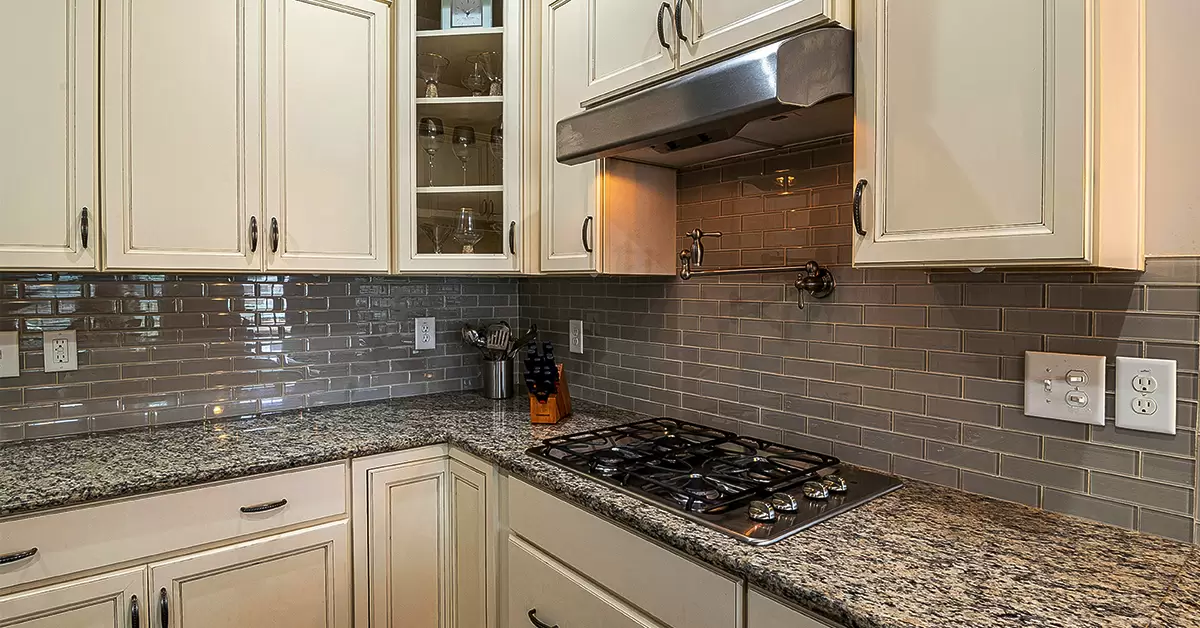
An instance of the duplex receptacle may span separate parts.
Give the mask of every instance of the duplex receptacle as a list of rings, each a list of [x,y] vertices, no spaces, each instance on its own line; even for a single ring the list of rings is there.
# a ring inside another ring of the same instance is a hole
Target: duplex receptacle
[[[436,319],[433,317],[419,317],[415,319],[415,350],[432,350],[436,348]]]
[[[569,339],[569,348],[570,352],[580,354],[584,352],[583,345],[583,320],[570,320]]]

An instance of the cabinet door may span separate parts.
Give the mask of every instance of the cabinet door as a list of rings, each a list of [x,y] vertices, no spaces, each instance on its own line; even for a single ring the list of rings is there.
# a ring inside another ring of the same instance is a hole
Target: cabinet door
[[[261,124],[262,0],[113,0],[103,3],[102,119],[104,143],[102,166],[107,268],[119,269],[176,270],[259,270],[261,258],[252,248],[250,219],[261,215]]]
[[[351,584],[348,548],[349,530],[345,520],[216,549],[150,565],[152,601],[149,611],[152,628],[242,628],[248,626],[287,628],[349,628]]]
[[[752,590],[747,593],[747,615],[746,628],[838,628],[836,624],[816,619],[799,611],[795,610],[756,591]]]
[[[95,196],[98,93],[95,70],[98,62],[98,0],[0,1],[0,82],[7,92],[0,105],[0,269],[96,269],[99,221]],[[86,211],[88,226],[85,246],[83,228]]]
[[[494,563],[489,538],[494,534],[491,501],[495,499],[489,474],[452,458],[449,462],[448,510],[449,514],[449,570],[448,579],[449,589],[450,621],[446,623],[448,628],[484,628],[494,625],[493,613],[488,609],[493,607],[489,594],[491,587],[490,569]]]
[[[146,596],[146,568],[138,568],[107,574],[7,596],[0,597],[0,628],[146,628],[149,611]],[[138,621],[134,621],[132,616],[135,606],[138,610]]]
[[[586,83],[581,100],[588,101],[610,93],[673,71],[676,67],[678,44],[673,21],[674,2],[668,3],[672,9],[663,12],[660,32],[659,11],[665,0],[585,0],[587,5],[586,14],[580,19],[585,29],[589,60],[584,72]]]
[[[388,125],[389,17],[387,4],[371,0],[268,0],[266,70],[266,210],[264,217],[272,244],[267,257],[267,269],[286,272],[386,272],[389,264]],[[272,239],[278,228],[277,251]]]
[[[542,49],[542,141],[541,212],[541,271],[546,272],[594,272],[598,269],[595,247],[599,162],[594,161],[572,166],[559,163],[554,154],[557,121],[582,110],[580,103],[587,96],[588,49],[587,26],[591,0],[561,0],[544,5]]]
[[[943,2],[939,0],[858,0],[857,5],[855,177],[863,191],[862,220],[867,236],[855,237],[855,265],[995,265],[1019,262],[1081,263],[1087,260],[1090,226],[1087,113],[1088,45],[1085,28],[1089,3],[1082,0],[978,0],[970,2]]]
[[[682,28],[688,41],[681,46],[680,63],[683,67],[705,60],[763,37],[780,35],[784,33],[822,25],[841,19],[849,20],[849,0],[740,0],[736,2],[725,0],[685,0],[684,14]]]
[[[373,628],[444,627],[442,619],[448,609],[444,576],[447,564],[445,511],[447,484],[447,466],[444,457],[370,470],[366,482],[367,517],[366,521],[368,609],[359,613],[359,625]]]

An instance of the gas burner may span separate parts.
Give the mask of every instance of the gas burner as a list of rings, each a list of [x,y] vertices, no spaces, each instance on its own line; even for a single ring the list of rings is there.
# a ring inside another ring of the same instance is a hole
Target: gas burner
[[[592,466],[596,471],[606,475],[613,474],[621,471],[624,464],[642,457],[642,454],[635,450],[624,446],[613,446],[608,448],[594,452],[592,456]]]

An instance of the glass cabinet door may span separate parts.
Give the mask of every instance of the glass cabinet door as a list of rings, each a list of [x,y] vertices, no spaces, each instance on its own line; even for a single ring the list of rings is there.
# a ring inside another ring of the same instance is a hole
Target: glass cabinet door
[[[521,3],[517,0],[413,0],[394,5],[397,13],[396,188],[398,211],[396,238],[398,271],[481,271],[510,272],[520,271],[521,201],[520,140]]]

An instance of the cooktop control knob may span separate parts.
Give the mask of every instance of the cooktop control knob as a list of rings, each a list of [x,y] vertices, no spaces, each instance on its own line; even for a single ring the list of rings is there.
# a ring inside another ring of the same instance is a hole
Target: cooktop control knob
[[[770,498],[770,503],[777,512],[792,513],[797,512],[799,505],[796,500],[792,495],[785,493],[774,493]]]
[[[826,500],[829,496],[829,490],[822,482],[812,481],[808,481],[803,483],[801,487],[805,497],[814,500]]]
[[[767,523],[775,521],[777,516],[775,509],[770,503],[758,500],[750,501],[748,509],[748,515],[750,519],[754,521]]]
[[[837,493],[846,493],[848,489],[847,482],[840,476],[833,473],[822,478],[821,482],[830,492]]]

